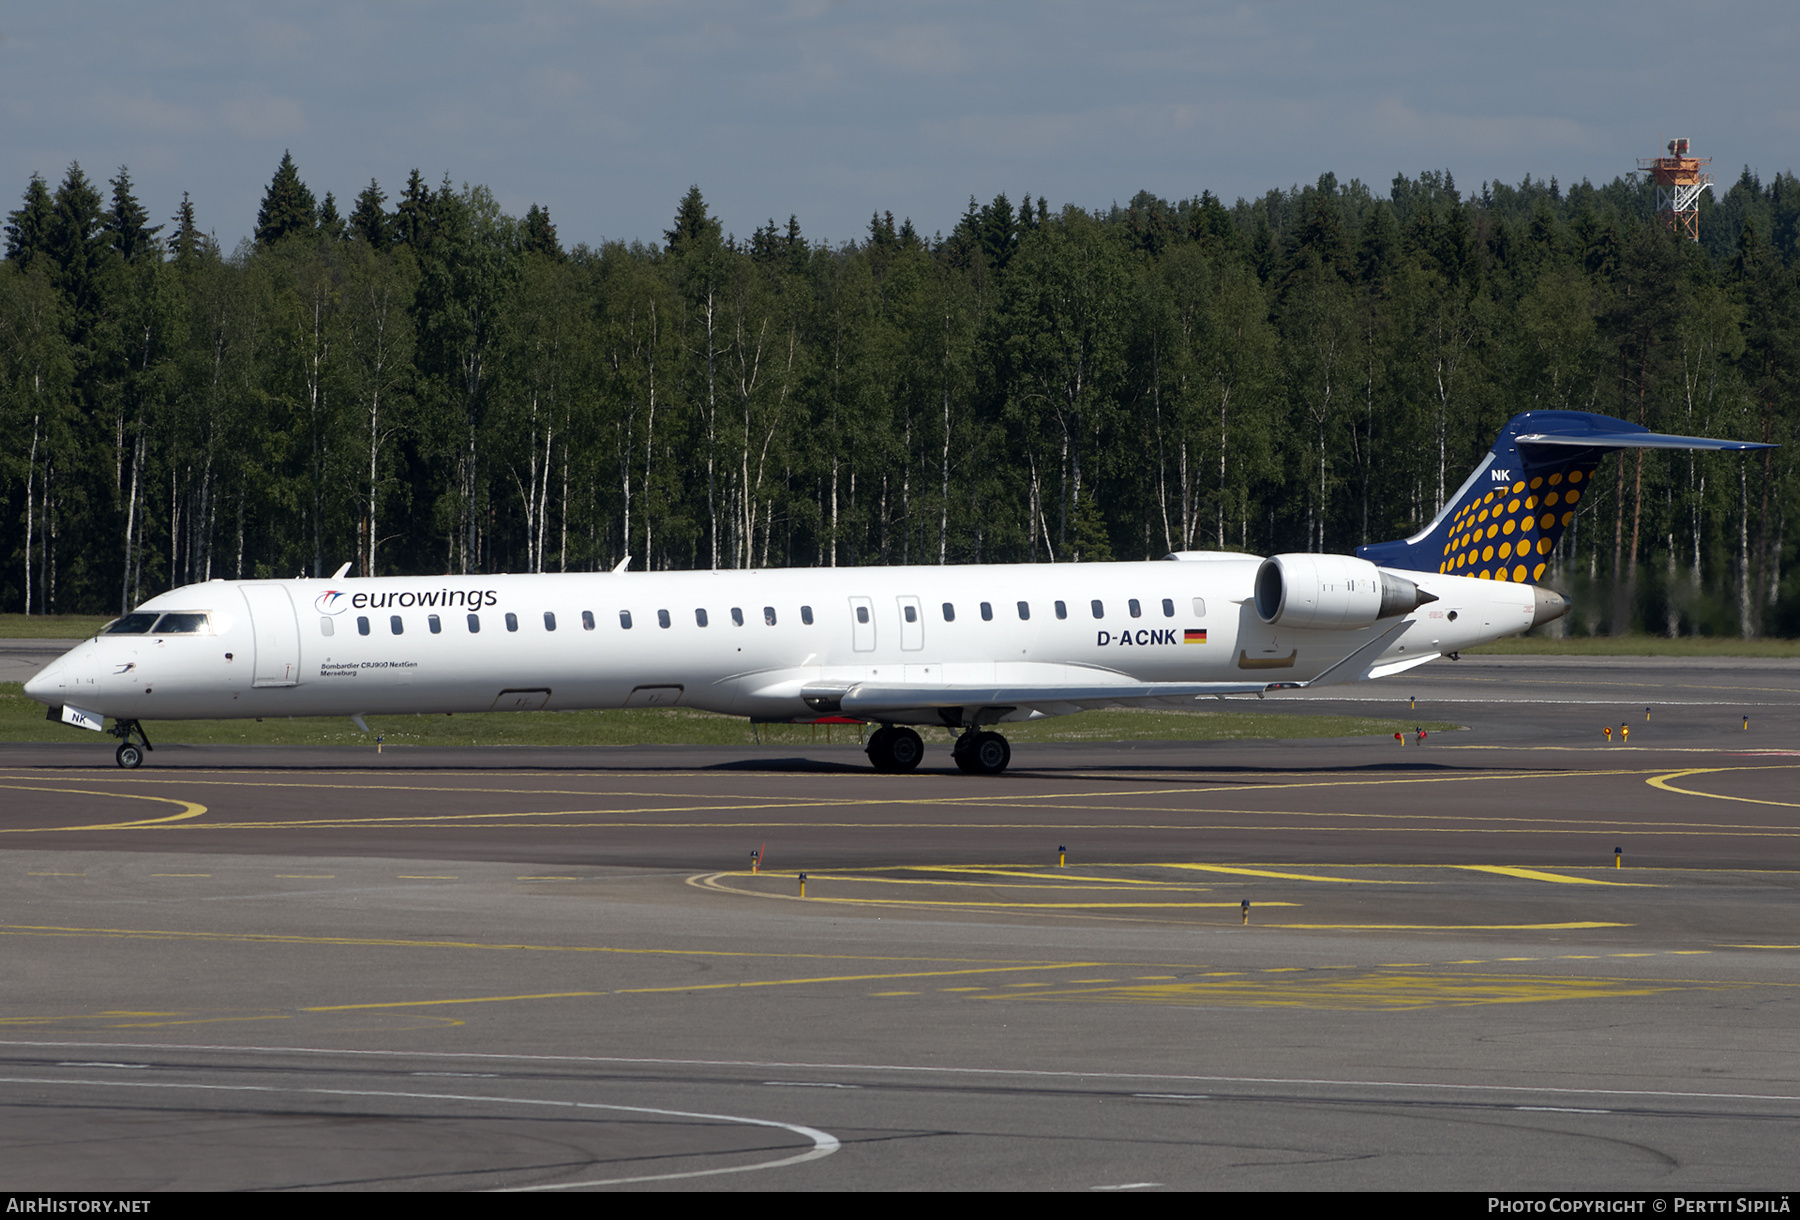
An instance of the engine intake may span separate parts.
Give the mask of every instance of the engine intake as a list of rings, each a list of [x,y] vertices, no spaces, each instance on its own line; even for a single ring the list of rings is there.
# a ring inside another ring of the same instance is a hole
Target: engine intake
[[[1254,607],[1264,623],[1297,628],[1352,629],[1369,626],[1382,619],[1405,614],[1438,598],[1421,590],[1411,581],[1388,572],[1367,561],[1346,556],[1289,554],[1267,558],[1259,567],[1254,584]]]

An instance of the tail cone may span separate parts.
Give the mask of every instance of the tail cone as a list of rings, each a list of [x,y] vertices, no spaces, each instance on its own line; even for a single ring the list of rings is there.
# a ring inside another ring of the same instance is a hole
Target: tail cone
[[[1567,597],[1543,586],[1532,586],[1535,600],[1532,622],[1533,627],[1561,618],[1569,611],[1571,604]]]

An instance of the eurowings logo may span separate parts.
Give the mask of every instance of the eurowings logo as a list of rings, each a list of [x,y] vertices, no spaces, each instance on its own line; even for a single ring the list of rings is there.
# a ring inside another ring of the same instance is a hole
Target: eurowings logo
[[[315,599],[315,608],[323,615],[335,615],[344,611],[348,606],[347,594],[342,591],[328,590]]]

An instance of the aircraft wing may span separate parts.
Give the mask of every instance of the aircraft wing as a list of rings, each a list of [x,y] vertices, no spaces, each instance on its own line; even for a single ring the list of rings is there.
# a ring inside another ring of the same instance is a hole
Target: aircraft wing
[[[820,713],[864,717],[909,710],[944,708],[1054,708],[1060,711],[1162,702],[1186,704],[1200,698],[1261,693],[1275,684],[1264,682],[1159,683],[1112,683],[1088,685],[1012,685],[942,686],[865,682],[846,685],[816,684],[804,687],[800,695],[809,707]]]

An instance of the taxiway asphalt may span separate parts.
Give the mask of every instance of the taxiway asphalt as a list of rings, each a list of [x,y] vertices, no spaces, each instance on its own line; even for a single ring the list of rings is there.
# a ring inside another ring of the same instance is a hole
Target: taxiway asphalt
[[[0,954],[0,1166],[13,1189],[718,1188],[1733,1190],[1788,1187],[1800,1112],[1800,974],[1800,668],[1780,663],[1515,663],[1438,665],[1369,704],[1363,687],[1324,706],[1459,722],[1471,728],[1426,741],[1018,746],[1008,776],[964,778],[934,753],[916,776],[872,776],[852,748],[443,751],[161,747],[138,773],[111,768],[105,741],[0,748]]]

